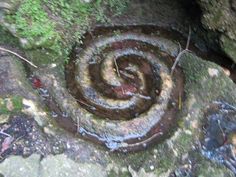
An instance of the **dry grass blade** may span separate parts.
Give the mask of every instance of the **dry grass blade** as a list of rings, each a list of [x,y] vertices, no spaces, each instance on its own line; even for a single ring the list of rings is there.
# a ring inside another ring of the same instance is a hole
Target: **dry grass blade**
[[[14,55],[26,62],[32,66],[36,68],[38,68],[36,65],[29,61],[25,58],[14,52],[10,50],[6,49],[2,47],[0,47],[0,50]]]

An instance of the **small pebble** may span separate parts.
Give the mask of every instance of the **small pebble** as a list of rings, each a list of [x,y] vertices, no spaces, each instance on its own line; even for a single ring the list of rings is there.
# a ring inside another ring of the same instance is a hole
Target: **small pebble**
[[[62,115],[63,117],[67,118],[68,117],[68,113],[67,112],[63,112]]]
[[[51,114],[53,118],[55,118],[59,116],[54,112],[51,113]]]
[[[208,68],[208,72],[211,77],[215,77],[218,76],[219,72],[218,69],[212,68]]]
[[[154,166],[152,164],[150,167],[150,170],[154,170]]]
[[[229,70],[225,68],[223,68],[223,70],[226,76],[230,76],[230,74],[231,74]]]

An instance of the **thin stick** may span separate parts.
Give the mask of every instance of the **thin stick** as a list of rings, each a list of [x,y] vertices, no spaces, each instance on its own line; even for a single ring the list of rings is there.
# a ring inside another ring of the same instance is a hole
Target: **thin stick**
[[[75,124],[77,127],[77,132],[80,132],[80,116],[78,116],[77,119],[77,124]]]
[[[143,99],[149,100],[152,98],[150,96],[146,96],[139,93],[134,93],[129,92],[125,93],[126,95],[131,96],[137,96]]]
[[[117,73],[120,78],[120,74],[119,69],[115,58],[114,61]]]
[[[179,94],[178,103],[178,107],[180,111],[182,108],[182,97],[180,92]]]
[[[0,51],[1,49],[2,51],[10,53],[16,56],[26,62],[32,66],[36,68],[38,68],[36,65],[29,61],[25,58],[14,52],[10,50],[0,47]]]
[[[230,145],[230,149],[231,155],[234,161],[236,161],[236,157],[234,151],[233,153],[233,149],[232,145]]]
[[[226,136],[221,126],[220,121],[221,120],[217,120],[217,122],[221,132],[222,132],[223,136],[224,140]]]
[[[182,48],[180,43],[178,41],[179,49],[179,54],[182,50]]]
[[[191,27],[189,25],[189,32],[187,42],[185,50],[186,49],[190,48],[189,47],[191,36]]]
[[[172,76],[175,68],[176,68],[177,64],[179,61],[182,55],[186,53],[191,52],[188,48],[189,48],[190,41],[191,37],[191,27],[189,27],[189,32],[187,41],[186,46],[187,47],[183,50],[182,51],[181,46],[179,43],[180,49],[180,51],[176,58],[174,63],[171,69],[171,74]]]
[[[171,69],[171,75],[173,75],[174,70],[176,67],[182,55],[186,53],[191,52],[187,49],[184,49],[184,50],[180,52],[177,56],[173,65]]]
[[[96,110],[96,108],[95,107],[88,104],[80,100],[76,99],[78,102],[86,106],[91,108],[92,110]]]
[[[11,135],[2,131],[0,131],[0,134],[4,135],[8,137],[13,137]]]

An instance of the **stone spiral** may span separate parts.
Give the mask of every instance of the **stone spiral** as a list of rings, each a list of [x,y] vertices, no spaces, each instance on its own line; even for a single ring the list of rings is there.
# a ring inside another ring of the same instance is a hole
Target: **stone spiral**
[[[112,150],[125,151],[132,151],[142,149],[155,142],[158,142],[170,134],[176,125],[177,116],[184,95],[183,90],[183,85],[184,79],[182,71],[177,67],[171,76],[170,69],[173,64],[174,59],[178,53],[178,44],[168,39],[165,33],[159,32],[155,29],[151,32],[143,31],[137,27],[116,31],[112,27],[105,30],[99,28],[87,33],[84,37],[82,45],[75,46],[71,53],[69,62],[65,67],[65,76],[66,82],[62,82],[63,76],[57,69],[45,68],[35,74],[42,82],[46,90],[48,90],[50,96],[44,98],[45,104],[49,107],[53,114],[52,116],[61,127],[82,138],[104,145]]]
[[[93,36],[84,41],[83,45],[74,49],[71,62],[67,66],[66,76],[68,89],[77,102],[77,110],[70,113],[73,121],[78,124],[78,132],[89,139],[94,139],[98,142],[104,144],[109,148],[113,150],[122,149],[130,149],[142,146],[144,147],[155,139],[160,139],[167,130],[168,132],[174,122],[177,109],[178,99],[182,94],[182,79],[181,72],[177,70],[175,75],[179,81],[179,84],[170,74],[170,68],[173,62],[173,58],[178,52],[176,44],[164,38],[152,35],[135,32],[122,32],[116,33],[111,33],[104,35],[99,35]]]
[[[104,37],[95,41],[79,54],[75,66],[75,86],[76,90],[72,92],[84,103],[87,110],[101,117],[117,120],[126,119],[131,119],[138,116],[143,112],[145,115],[146,110],[151,109],[160,110],[164,108],[163,106],[167,104],[169,95],[170,95],[173,84],[169,74],[168,73],[168,68],[159,60],[160,56],[150,51],[146,51],[145,47],[150,48],[146,45],[151,45],[151,47],[157,45],[152,38],[145,36],[141,36],[136,34],[128,33],[129,34],[124,34],[107,37]],[[160,104],[155,104],[159,100]]]

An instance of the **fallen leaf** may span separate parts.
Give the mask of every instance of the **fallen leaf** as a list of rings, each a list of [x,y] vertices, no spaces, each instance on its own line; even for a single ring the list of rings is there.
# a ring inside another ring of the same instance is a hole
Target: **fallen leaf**
[[[37,88],[41,88],[42,86],[41,80],[35,77],[32,79],[32,83],[33,87],[37,89]]]
[[[7,150],[7,148],[8,150],[10,146],[14,139],[13,137],[6,137],[2,143],[1,152],[1,154]]]

